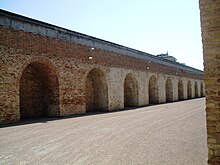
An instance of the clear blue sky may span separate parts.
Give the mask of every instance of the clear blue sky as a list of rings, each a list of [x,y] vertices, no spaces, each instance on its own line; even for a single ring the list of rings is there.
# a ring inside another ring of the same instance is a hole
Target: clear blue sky
[[[119,44],[155,55],[168,52],[180,62],[195,68],[203,70],[203,61],[201,37],[199,7],[198,0],[116,0],[37,0],[0,0],[0,8],[29,17],[79,32],[99,38]]]

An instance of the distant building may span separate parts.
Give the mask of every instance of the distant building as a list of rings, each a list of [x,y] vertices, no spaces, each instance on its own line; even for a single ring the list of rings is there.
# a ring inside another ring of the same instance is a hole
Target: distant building
[[[169,60],[173,62],[177,62],[177,59],[174,57],[169,55],[168,52],[165,54],[160,54],[156,56],[158,57]]]

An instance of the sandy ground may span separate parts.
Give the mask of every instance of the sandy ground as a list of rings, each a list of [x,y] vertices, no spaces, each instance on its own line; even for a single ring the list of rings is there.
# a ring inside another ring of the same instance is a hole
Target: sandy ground
[[[205,107],[205,98],[191,100],[167,104],[162,104],[158,105],[111,113],[105,113],[89,115],[75,116],[68,118],[57,119],[53,120],[49,119],[42,119],[23,122],[19,124],[0,128],[0,164],[40,164],[38,165],[52,164],[63,165],[68,164],[109,165],[107,164],[118,165],[138,164],[149,165],[206,165],[207,157]]]

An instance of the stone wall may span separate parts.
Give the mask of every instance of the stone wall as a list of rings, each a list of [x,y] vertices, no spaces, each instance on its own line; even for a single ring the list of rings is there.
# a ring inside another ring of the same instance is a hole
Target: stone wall
[[[166,61],[157,62],[159,59],[152,57],[152,55],[144,54],[146,59],[139,58],[140,52],[111,43],[84,35],[73,32],[27,18],[11,14],[1,16],[0,12],[0,93],[0,123],[14,122],[26,117],[49,116],[66,116],[74,114],[84,113],[96,110],[106,110],[110,111],[122,109],[126,106],[139,106],[148,105],[150,99],[155,94],[151,92],[151,88],[156,88],[156,103],[163,103],[167,101],[176,101],[184,99],[188,99],[187,91],[190,91],[192,98],[196,96],[200,97],[204,94],[203,77],[202,71],[178,64]],[[178,90],[179,92],[178,82],[182,81],[182,92],[183,98],[179,99]],[[74,40],[68,41],[65,36],[63,39],[60,34],[75,38]],[[89,42],[94,39],[93,45],[95,49],[91,49]],[[154,77],[153,87],[149,80]],[[82,42],[78,39],[75,43],[76,37],[81,37]],[[196,82],[198,86],[198,90],[194,90]],[[191,86],[187,87],[187,82],[190,82]],[[45,36],[41,33],[44,28]],[[128,54],[123,54],[124,50]]]
[[[200,0],[201,20],[202,33],[203,43],[204,63],[205,73],[206,97],[206,102],[207,124],[208,138],[209,158],[208,163],[211,165],[220,165],[220,0]]]

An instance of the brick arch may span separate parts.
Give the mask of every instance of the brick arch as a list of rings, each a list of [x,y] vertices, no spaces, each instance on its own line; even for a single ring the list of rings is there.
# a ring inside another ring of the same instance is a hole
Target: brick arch
[[[173,100],[173,86],[171,78],[167,78],[165,87],[166,91],[165,89],[166,93],[166,102],[172,102]]]
[[[22,66],[20,67],[18,75],[18,84],[20,83],[21,77],[23,72],[28,65],[34,62],[40,62],[48,66],[53,73],[54,74],[57,76],[58,80],[60,80],[60,77],[59,72],[57,68],[55,66],[48,58],[36,56],[36,57],[31,58],[25,61],[24,62]]]
[[[198,98],[199,97],[198,84],[196,81],[194,85],[195,93],[195,98]]]
[[[184,81],[180,80],[178,82],[178,100],[184,100],[184,91],[183,82]]]
[[[201,97],[205,96],[204,95],[204,86],[202,80],[201,82],[200,89],[201,93]]]
[[[157,78],[153,75],[152,75],[149,80],[149,103],[155,104],[153,103],[159,103],[159,91],[158,82]]]
[[[131,74],[133,73],[128,73],[125,78],[124,81],[124,107],[138,106],[138,82],[136,78]]]
[[[192,88],[191,81],[189,79],[187,82],[187,98],[190,99],[192,98]]]
[[[108,108],[108,88],[105,74],[99,69],[97,68],[93,68],[95,69],[90,70],[86,77],[85,88],[85,92],[86,108],[86,112],[99,111],[107,110]]]
[[[39,57],[35,57],[25,62],[21,69],[19,73],[19,80],[18,78],[19,86],[19,99],[20,115],[20,119],[30,118],[44,116],[60,116],[59,99],[59,81],[58,77],[57,70],[53,64],[48,59]]]

